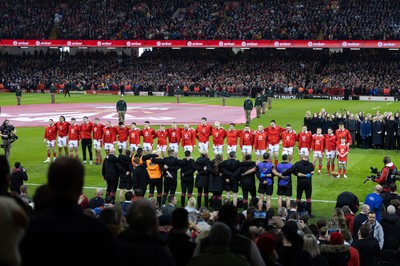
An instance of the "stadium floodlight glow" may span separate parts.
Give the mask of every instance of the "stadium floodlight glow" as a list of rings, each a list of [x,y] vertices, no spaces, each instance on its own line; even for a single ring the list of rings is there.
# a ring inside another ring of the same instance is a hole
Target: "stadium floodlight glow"
[[[356,50],[354,51],[359,50],[360,50],[360,48],[350,48],[350,50]]]
[[[28,49],[30,47],[22,46],[19,48],[24,49]]]
[[[113,47],[107,47],[107,49],[111,50],[115,50],[117,48]]]
[[[313,48],[313,50],[323,50],[323,48]]]
[[[278,50],[286,50],[286,48],[275,48]]]
[[[398,48],[391,48],[388,50],[397,51],[400,49]]]
[[[240,48],[243,50],[247,50],[251,49],[247,47],[245,48]]]
[[[213,47],[207,47],[209,48],[205,48],[211,50],[216,49]]]
[[[49,49],[58,49],[58,47],[56,47],[52,46],[54,47],[49,47]]]
[[[88,47],[77,47],[80,49],[88,49]]]

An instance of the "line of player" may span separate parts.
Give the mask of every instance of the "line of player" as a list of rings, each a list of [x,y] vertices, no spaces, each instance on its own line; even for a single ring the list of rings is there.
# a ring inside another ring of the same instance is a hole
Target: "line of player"
[[[328,175],[335,170],[335,158],[338,157],[338,163],[339,175],[343,174],[346,178],[346,169],[347,155],[352,139],[348,130],[344,128],[344,124],[340,123],[335,133],[330,128],[327,134],[321,134],[321,128],[314,135],[308,130],[307,126],[303,126],[301,132],[296,133],[288,123],[284,129],[276,124],[275,120],[271,120],[269,126],[265,128],[260,124],[256,130],[251,130],[249,124],[242,130],[237,130],[234,123],[230,124],[227,130],[223,129],[217,120],[213,126],[208,123],[206,117],[202,118],[200,123],[195,129],[186,124],[181,129],[174,121],[167,130],[163,124],[157,131],[150,127],[150,122],[146,120],[141,130],[134,121],[128,126],[120,121],[118,126],[112,126],[111,121],[106,121],[105,125],[101,124],[98,117],[91,123],[85,115],[82,125],[77,124],[75,118],[71,118],[70,122],[65,121],[65,117],[61,115],[56,123],[51,119],[45,129],[44,140],[47,144],[47,158],[46,162],[50,162],[51,153],[54,161],[56,157],[56,148],[55,144],[56,138],[60,157],[64,149],[66,155],[79,157],[79,144],[81,140],[84,163],[86,160],[86,148],[89,152],[90,162],[92,162],[92,138],[96,156],[96,164],[102,164],[101,148],[108,150],[116,144],[120,153],[127,148],[129,141],[129,148],[132,152],[138,149],[141,143],[144,154],[152,153],[155,138],[157,145],[156,150],[160,151],[162,158],[166,156],[167,147],[177,153],[181,145],[184,151],[188,150],[192,152],[197,144],[199,152],[209,151],[209,141],[212,137],[214,155],[223,154],[225,139],[228,154],[232,151],[236,151],[239,143],[243,158],[247,154],[255,153],[257,162],[261,161],[263,154],[268,150],[274,161],[274,165],[278,165],[278,157],[280,149],[280,143],[282,143],[282,154],[287,154],[290,162],[292,162],[294,149],[297,141],[299,155],[308,154],[313,150],[314,165],[318,164],[318,174],[321,173],[324,151],[327,161],[326,169]],[[344,146],[340,141],[344,138]]]

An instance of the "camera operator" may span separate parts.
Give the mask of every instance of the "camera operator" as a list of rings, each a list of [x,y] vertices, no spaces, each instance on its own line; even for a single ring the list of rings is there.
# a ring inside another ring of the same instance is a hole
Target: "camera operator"
[[[383,159],[384,166],[381,171],[380,174],[379,178],[375,179],[374,181],[379,184],[382,185],[384,193],[385,192],[390,192],[390,188],[389,187],[391,183],[395,183],[395,179],[391,177],[393,176],[396,169],[396,168],[391,159],[389,156],[385,156]]]
[[[1,147],[4,149],[6,158],[8,159],[10,155],[11,145],[11,143],[15,141],[15,137],[16,130],[13,126],[9,124],[9,120],[6,119],[0,127],[0,134],[2,139],[2,143]]]

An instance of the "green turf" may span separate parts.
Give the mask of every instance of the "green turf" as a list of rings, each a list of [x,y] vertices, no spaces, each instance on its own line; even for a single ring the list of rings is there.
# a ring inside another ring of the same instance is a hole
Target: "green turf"
[[[373,166],[379,169],[383,166],[382,161],[383,156],[387,155],[391,156],[395,163],[398,163],[399,154],[395,151],[351,149],[348,158],[348,179],[335,180],[325,175],[325,167],[322,175],[314,175],[313,180],[313,210],[317,217],[331,217],[334,205],[331,201],[335,201],[338,194],[343,191],[351,191],[359,197],[360,201],[364,200],[365,196],[373,190],[374,183],[370,182],[363,184],[364,179],[369,173],[369,167]],[[251,120],[251,128],[256,129],[259,124],[268,126],[271,119],[275,119],[278,125],[284,126],[289,122],[297,132],[300,130],[306,111],[317,112],[322,108],[332,113],[341,109],[346,109],[352,112],[364,111],[366,113],[374,113],[378,110],[382,113],[386,111],[396,111],[399,107],[397,102],[391,103],[380,102],[313,100],[283,100],[273,99],[273,108],[260,118]],[[31,197],[34,192],[37,184],[46,183],[47,165],[42,162],[45,158],[46,149],[43,139],[44,127],[23,127],[18,129],[19,140],[13,144],[10,162],[20,161],[28,170]],[[85,193],[91,198],[94,193],[93,187],[106,187],[101,175],[101,166],[91,165],[86,165]],[[75,95],[65,98],[61,95],[57,95],[56,100],[59,103],[117,102],[118,96],[102,95]],[[128,106],[132,106],[136,102],[176,102],[176,97],[161,97],[125,96]],[[50,102],[50,94],[23,94],[22,104],[41,104]],[[219,98],[187,97],[181,96],[181,103],[193,103],[219,105],[223,102]],[[10,93],[0,93],[0,106],[16,105],[15,95]],[[242,106],[244,98],[227,98],[227,105],[234,106]],[[198,155],[196,147],[193,155],[196,159]],[[273,207],[276,207],[276,200],[273,200]],[[238,130],[245,125],[237,125]],[[206,116],[208,114],[200,114],[199,117]],[[320,200],[329,202],[317,202]],[[293,191],[295,192],[295,185]]]

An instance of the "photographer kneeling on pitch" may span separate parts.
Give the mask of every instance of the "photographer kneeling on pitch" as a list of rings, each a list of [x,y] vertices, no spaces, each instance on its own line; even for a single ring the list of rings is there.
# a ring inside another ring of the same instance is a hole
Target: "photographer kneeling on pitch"
[[[19,138],[15,135],[16,131],[15,127],[14,126],[9,124],[9,120],[6,119],[0,127],[0,133],[2,140],[1,148],[3,148],[4,149],[6,158],[8,159],[10,155],[11,145],[12,143],[18,139]]]

